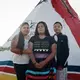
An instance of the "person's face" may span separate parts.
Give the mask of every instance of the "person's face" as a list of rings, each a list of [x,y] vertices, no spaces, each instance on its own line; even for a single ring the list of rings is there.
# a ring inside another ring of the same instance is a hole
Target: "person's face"
[[[45,34],[45,28],[43,24],[41,23],[39,24],[37,29],[39,34]]]
[[[55,33],[61,33],[62,27],[59,23],[55,24],[54,25],[53,30],[54,28]]]
[[[20,28],[20,32],[21,31],[23,35],[27,35],[28,34],[30,30],[28,25],[26,24]]]

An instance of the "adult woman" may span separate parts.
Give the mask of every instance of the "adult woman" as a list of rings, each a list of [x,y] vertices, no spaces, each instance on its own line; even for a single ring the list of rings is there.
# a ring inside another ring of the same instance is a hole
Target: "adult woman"
[[[55,22],[53,26],[55,32],[54,36],[53,36],[57,44],[57,53],[56,57],[57,67],[57,80],[67,80],[67,68],[68,62],[67,61],[69,54],[68,40],[67,36],[63,34],[62,35],[61,29],[62,31],[62,24],[59,22]]]
[[[30,74],[31,78],[33,78],[35,80],[44,80],[42,79],[47,80],[48,78],[48,74],[43,73],[46,72],[47,73],[50,69],[52,65],[54,56],[55,56],[56,50],[56,43],[55,45],[54,41],[50,36],[49,32],[48,31],[47,24],[44,22],[42,21],[38,23],[36,27],[35,34],[32,38],[31,36],[31,39],[29,41],[29,48],[32,49],[33,53],[29,55],[31,59],[30,64],[30,68],[29,66],[30,70],[34,71],[31,73]],[[32,73],[35,72],[37,73]],[[40,74],[37,74],[38,73]]]
[[[28,34],[29,32],[29,24],[26,22],[25,22],[21,24],[20,30],[19,34],[18,34],[12,39],[11,46],[11,52],[13,52],[14,53],[13,58],[14,68],[16,72],[17,78],[17,80],[25,80],[25,72],[28,68],[29,58],[28,53],[32,53],[31,52],[28,48],[28,44],[29,38]]]

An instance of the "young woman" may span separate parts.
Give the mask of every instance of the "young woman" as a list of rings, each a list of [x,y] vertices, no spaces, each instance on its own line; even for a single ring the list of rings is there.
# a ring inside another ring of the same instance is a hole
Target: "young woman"
[[[67,80],[67,68],[68,62],[67,61],[69,54],[68,40],[67,36],[63,34],[62,35],[61,29],[62,31],[62,24],[59,22],[55,22],[53,26],[55,34],[53,35],[55,36],[53,36],[57,44],[57,52],[56,56],[57,68],[57,80]]]
[[[26,80],[25,76],[25,72],[28,68],[29,58],[28,54],[31,53],[32,53],[28,48],[29,35],[28,37],[29,30],[29,24],[26,22],[25,22],[21,24],[20,30],[19,34],[18,34],[12,39],[11,46],[11,52],[13,52],[14,53],[13,58],[14,68],[17,76],[17,80]]]
[[[54,56],[55,56],[56,50],[56,43],[55,45],[53,38],[52,40],[52,36],[51,38],[50,35],[48,31],[47,24],[44,22],[42,21],[38,23],[36,27],[35,34],[29,41],[29,48],[32,49],[33,53],[29,55],[31,59],[30,63],[29,70],[32,70],[30,72],[30,76],[28,78],[32,80],[44,80],[42,79],[46,80],[49,80],[48,77],[49,74],[48,73],[52,65]]]

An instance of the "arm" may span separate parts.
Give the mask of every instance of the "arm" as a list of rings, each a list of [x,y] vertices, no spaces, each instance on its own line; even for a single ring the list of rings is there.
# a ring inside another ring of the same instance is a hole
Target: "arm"
[[[19,36],[16,36],[12,39],[11,46],[11,50],[10,48],[11,52],[12,52],[16,54],[21,54],[22,51],[20,49],[16,48],[18,40],[18,38],[17,37]]]
[[[55,43],[54,43],[51,48],[52,51],[50,55],[43,61],[39,63],[39,68],[41,68],[45,66],[50,60],[52,60],[56,53],[56,47],[57,47]]]
[[[34,56],[33,52],[32,51],[33,47],[33,43],[31,42],[29,42],[28,47],[31,51],[32,53],[30,54],[29,55],[30,58],[33,64],[37,63]]]
[[[24,54],[31,54],[32,52],[33,51],[29,49],[29,48],[26,49],[21,52]]]
[[[64,58],[63,62],[64,66],[69,56],[69,49],[68,42],[68,38],[69,37],[65,36],[65,47],[64,45],[65,50],[65,54],[63,60]]]
[[[54,42],[54,44],[52,44],[51,50],[52,50],[51,54],[45,59],[45,63],[47,63],[54,58],[54,57],[56,53],[56,50],[57,46]]]

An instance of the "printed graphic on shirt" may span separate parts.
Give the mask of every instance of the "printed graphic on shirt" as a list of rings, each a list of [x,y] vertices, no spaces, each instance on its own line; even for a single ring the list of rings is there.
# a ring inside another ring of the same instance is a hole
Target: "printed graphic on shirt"
[[[34,51],[37,52],[48,52],[49,50],[49,42],[47,41],[35,41],[34,44]]]

